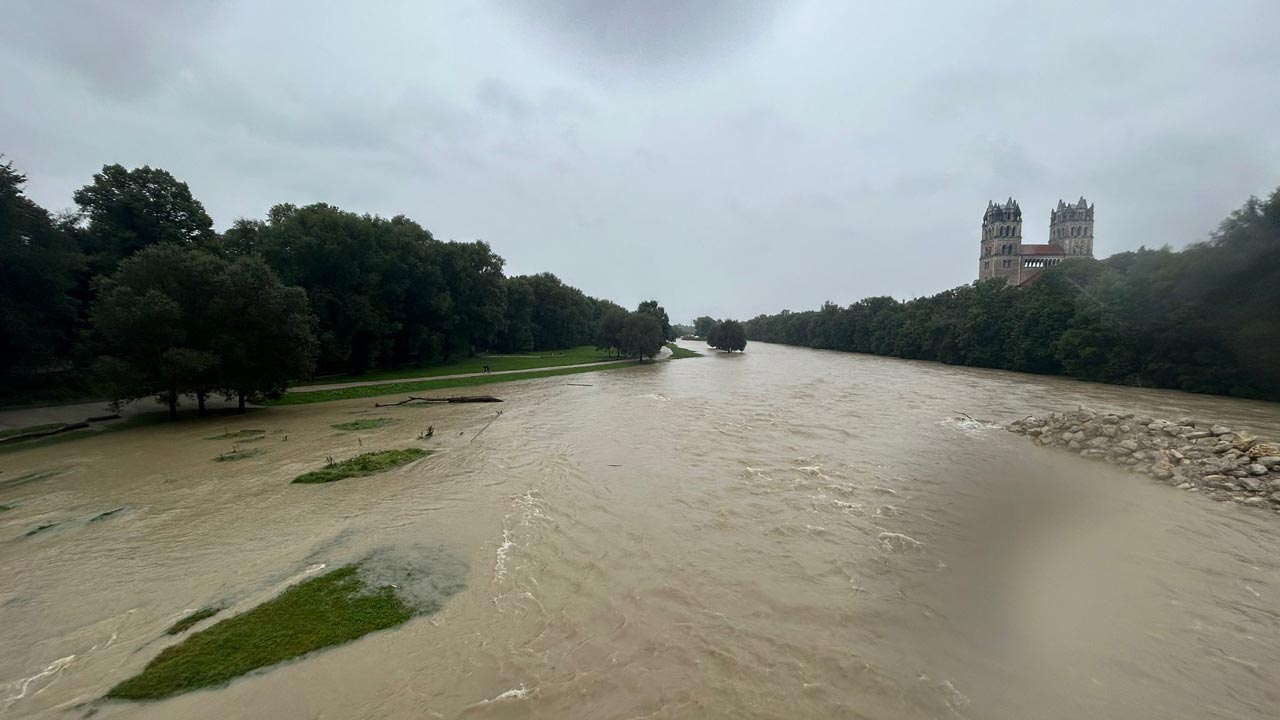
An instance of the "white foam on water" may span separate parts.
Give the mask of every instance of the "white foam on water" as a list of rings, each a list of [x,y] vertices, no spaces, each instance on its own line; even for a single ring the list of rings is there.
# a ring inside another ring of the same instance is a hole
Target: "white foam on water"
[[[876,537],[886,550],[893,550],[898,546],[904,547],[921,548],[925,544],[903,533],[886,531],[881,533]]]
[[[42,671],[32,676],[9,683],[0,687],[6,693],[3,699],[5,710],[16,701],[25,697],[32,684],[44,677],[55,676],[75,660],[76,655],[71,655],[52,662]]]
[[[512,497],[515,509],[503,519],[502,542],[495,552],[495,565],[494,570],[495,580],[501,580],[507,577],[509,570],[508,566],[512,551],[517,547],[514,539],[518,528],[531,526],[535,520],[542,519],[546,517],[541,508],[531,489],[522,495]]]
[[[518,687],[504,692],[490,699],[482,700],[480,704],[486,704],[508,700],[517,700],[527,698],[529,691],[523,682]]]

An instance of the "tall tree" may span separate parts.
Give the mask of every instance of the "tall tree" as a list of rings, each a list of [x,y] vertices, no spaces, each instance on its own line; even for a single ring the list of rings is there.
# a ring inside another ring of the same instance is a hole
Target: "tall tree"
[[[624,326],[628,318],[627,312],[618,306],[607,310],[597,322],[594,337],[594,343],[596,348],[608,351],[618,350],[620,354],[623,346],[622,334]]]
[[[116,399],[134,399],[155,394],[168,405],[171,417],[176,417],[178,398],[185,393],[196,393],[201,400],[220,384],[220,358],[212,349],[215,327],[209,305],[217,296],[218,279],[225,263],[211,254],[161,243],[142,250],[122,262],[116,274],[98,279],[98,300],[92,314],[104,358],[98,365]]]
[[[188,186],[164,170],[145,166],[131,170],[114,163],[93,176],[93,182],[76,191],[72,197],[88,223],[84,237],[91,270],[95,273],[110,273],[119,261],[144,248],[155,244],[166,243],[182,246],[209,246],[216,239],[211,219],[200,202],[194,198]]]
[[[747,343],[745,330],[742,324],[735,320],[725,320],[714,325],[708,337],[708,343],[711,347],[731,352],[744,350]]]
[[[310,313],[305,292],[301,288],[284,286],[274,272],[259,257],[243,257],[226,264],[217,279],[216,294],[209,304],[216,330],[211,345],[220,362],[220,384],[228,398],[237,397],[239,410],[244,413],[247,399],[251,397],[279,397],[293,379],[306,376],[313,370],[317,351],[315,332],[316,319]]]
[[[666,339],[660,321],[651,313],[638,311],[629,315],[623,323],[620,339],[622,350],[628,355],[642,360],[647,357],[655,357]]]
[[[639,303],[638,312],[649,314],[659,321],[663,338],[669,340],[676,339],[667,313],[663,307],[659,305],[657,300],[649,300]]]
[[[709,334],[717,322],[714,318],[707,316],[702,316],[695,319],[694,324],[694,334],[705,339]]]
[[[9,377],[16,384],[13,374],[64,363],[69,354],[77,315],[77,306],[73,294],[84,261],[78,247],[54,222],[49,213],[22,194],[26,177],[15,170],[11,162],[0,164],[0,377]]]

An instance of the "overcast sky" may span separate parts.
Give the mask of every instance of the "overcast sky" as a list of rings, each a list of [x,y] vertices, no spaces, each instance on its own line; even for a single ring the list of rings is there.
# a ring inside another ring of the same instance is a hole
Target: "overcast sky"
[[[1083,195],[1097,204],[1096,254],[1200,240],[1247,197],[1280,187],[1280,0],[1075,0],[1068,2],[901,0],[763,2],[752,0],[492,0],[423,2],[224,2],[4,0],[0,5],[0,151],[30,177],[28,195],[53,211],[71,206],[71,194],[105,163],[161,166],[186,181],[222,230],[238,217],[262,217],[272,204],[327,202],[351,211],[411,216],[442,239],[486,239],[507,261],[509,274],[551,271],[587,292],[627,304],[658,297],[676,321],[705,314],[740,317],[886,293],[904,299],[970,282],[976,275],[980,218],[988,200],[1016,197],[1023,208],[1025,241],[1046,242],[1050,206]]]

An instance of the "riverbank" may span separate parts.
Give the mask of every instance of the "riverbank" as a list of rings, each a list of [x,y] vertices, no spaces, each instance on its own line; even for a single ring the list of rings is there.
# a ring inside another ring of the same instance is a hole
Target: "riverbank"
[[[1084,457],[1107,462],[1191,492],[1202,493],[1218,501],[1231,501],[1280,513],[1280,444],[1264,440],[1250,432],[1219,423],[1183,418],[1173,421],[1129,414],[1104,414],[1085,408],[1069,413],[1052,413],[1044,417],[1030,416],[1007,424],[1008,431],[1030,436],[1037,445],[1062,448]]]

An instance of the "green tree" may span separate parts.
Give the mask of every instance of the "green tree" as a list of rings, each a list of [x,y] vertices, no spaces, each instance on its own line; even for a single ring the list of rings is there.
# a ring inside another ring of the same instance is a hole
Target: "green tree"
[[[629,315],[623,323],[620,339],[621,349],[625,354],[642,360],[646,357],[655,357],[662,347],[666,339],[661,323],[652,313],[638,311]]]
[[[745,330],[742,324],[734,320],[724,320],[714,326],[709,334],[707,342],[709,346],[730,352],[745,350],[747,342]]]
[[[610,353],[614,350],[618,350],[620,355],[623,344],[622,336],[624,327],[629,315],[620,307],[614,307],[607,310],[597,322],[593,341],[596,348],[605,350]]]
[[[54,222],[47,212],[22,194],[26,177],[15,170],[11,162],[0,164],[0,377],[8,377],[7,382],[17,383],[16,375],[63,364],[69,355],[77,314],[77,305],[73,295],[84,260],[78,247]]]
[[[694,334],[704,339],[708,336],[712,329],[716,324],[716,320],[708,316],[702,316],[695,319],[694,324]]]
[[[243,257],[226,264],[218,278],[216,296],[211,300],[210,309],[216,329],[212,344],[219,359],[223,392],[228,398],[237,397],[240,412],[244,412],[247,399],[251,397],[277,397],[285,391],[292,380],[312,373],[317,351],[315,332],[316,321],[309,311],[305,292],[301,288],[285,286],[260,257]]]
[[[667,340],[671,340],[676,339],[667,313],[663,307],[659,305],[657,300],[649,300],[640,303],[637,311],[651,315],[659,322],[663,338]]]
[[[185,246],[210,246],[215,240],[212,221],[201,203],[194,198],[188,186],[164,170],[145,166],[131,170],[115,164],[104,166],[101,172],[94,175],[93,182],[76,191],[72,197],[88,223],[84,237],[86,255],[95,274],[112,272],[119,261],[148,246],[163,243]]]
[[[116,274],[98,279],[98,300],[93,311],[93,322],[104,357],[98,367],[115,399],[133,399],[156,394],[169,408],[171,417],[176,417],[178,398],[185,393],[196,394],[203,409],[203,399],[220,384],[220,358],[211,347],[216,328],[209,310],[225,263],[211,254],[162,243],[144,249],[122,262]]]

